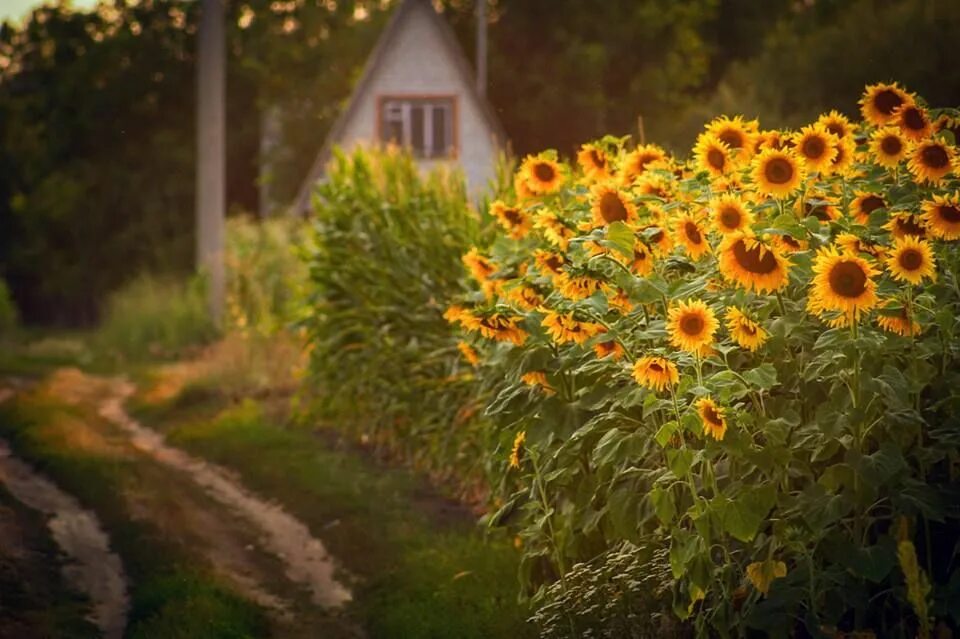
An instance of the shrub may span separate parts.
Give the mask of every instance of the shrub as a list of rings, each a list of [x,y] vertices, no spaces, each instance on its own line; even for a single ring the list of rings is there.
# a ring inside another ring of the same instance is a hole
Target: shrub
[[[517,527],[525,549],[520,578],[543,604],[541,618],[553,620],[570,582],[584,581],[573,567],[627,543],[668,553],[672,614],[700,636],[835,636],[852,631],[880,636],[928,636],[935,622],[957,628],[960,576],[958,564],[960,424],[960,282],[957,110],[933,110],[895,85],[870,87],[863,99],[866,122],[853,124],[832,112],[801,132],[760,131],[756,123],[718,117],[700,137],[690,161],[677,160],[652,145],[630,149],[626,139],[605,138],[583,147],[573,168],[547,151],[521,164],[513,198],[490,205],[506,231],[488,250],[465,255],[476,289],[446,311],[480,357],[478,375],[493,397],[486,411],[499,430],[493,464],[499,464],[504,504],[489,523]]]
[[[461,175],[434,171],[424,177],[408,154],[392,151],[357,151],[349,156],[338,153],[314,199],[315,220],[306,255],[309,272],[307,304],[311,312],[303,322],[310,348],[309,379],[318,396],[317,410],[347,432],[374,441],[434,472],[459,464],[467,475],[478,462],[476,429],[472,428],[473,392],[470,369],[459,362],[456,340],[442,316],[441,301],[463,291],[459,269],[460,255],[481,236],[478,215],[468,205]]]
[[[103,351],[128,359],[140,359],[148,357],[172,357],[182,353],[188,348],[208,343],[216,337],[218,332],[207,311],[204,281],[197,276],[186,283],[142,274],[113,294],[109,299],[103,321],[96,334],[96,342]]]
[[[293,323],[301,307],[303,290],[307,277],[305,262],[299,257],[300,241],[308,231],[304,220],[287,217],[258,222],[247,217],[236,217],[227,221],[226,240],[227,306],[229,326],[244,333],[252,331],[265,335],[271,335]]]
[[[17,329],[19,324],[19,316],[16,305],[13,300],[6,282],[0,277],[0,338],[10,337]]]

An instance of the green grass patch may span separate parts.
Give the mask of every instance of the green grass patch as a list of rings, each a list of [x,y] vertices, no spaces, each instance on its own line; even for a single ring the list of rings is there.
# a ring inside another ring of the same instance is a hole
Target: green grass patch
[[[105,527],[131,581],[131,610],[126,636],[138,639],[239,639],[268,636],[269,632],[266,617],[261,609],[234,593],[205,571],[181,548],[172,546],[154,527],[132,520],[121,496],[125,479],[136,474],[133,462],[74,447],[62,436],[64,430],[50,426],[70,417],[96,421],[97,416],[84,413],[79,409],[58,404],[47,395],[29,394],[0,406],[0,435],[9,440],[18,454],[60,485],[67,487],[85,505],[95,511]]]
[[[184,401],[140,417],[165,430],[171,443],[240,472],[249,488],[274,498],[311,527],[352,574],[360,577],[353,610],[362,620],[371,637],[402,637],[406,639],[457,637],[462,639],[534,636],[525,621],[527,610],[516,601],[518,554],[506,538],[485,536],[459,506],[433,495],[420,480],[402,470],[381,468],[355,450],[338,450],[324,439],[300,429],[287,429],[268,422],[259,404],[249,399],[211,418],[209,397],[187,394]]]

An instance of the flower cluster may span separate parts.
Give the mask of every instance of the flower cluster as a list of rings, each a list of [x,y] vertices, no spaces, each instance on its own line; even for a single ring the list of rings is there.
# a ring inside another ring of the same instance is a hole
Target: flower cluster
[[[537,472],[554,465],[554,474],[534,477],[548,497],[549,483],[577,458],[580,466],[552,498],[563,502],[562,491],[588,475],[605,502],[622,484],[610,483],[622,469],[602,470],[605,464],[651,468],[651,474],[631,479],[656,516],[652,521],[631,510],[637,531],[670,530],[671,562],[680,539],[689,544],[673,572],[690,607],[700,601],[723,601],[716,558],[710,554],[710,539],[736,539],[740,584],[753,584],[758,598],[775,592],[804,551],[788,530],[763,527],[786,487],[801,492],[821,481],[820,457],[846,447],[860,455],[877,450],[889,416],[864,393],[880,393],[879,381],[898,356],[908,372],[922,337],[939,330],[933,320],[948,293],[957,302],[955,242],[960,238],[960,172],[955,135],[960,129],[957,110],[932,108],[895,83],[868,86],[860,103],[862,122],[832,111],[796,131],[763,130],[757,121],[722,116],[708,124],[686,160],[653,145],[630,146],[628,139],[607,137],[582,146],[571,166],[551,150],[522,160],[510,194],[489,209],[504,232],[492,247],[463,257],[478,291],[448,310],[447,319],[460,325],[472,347],[465,355],[502,393],[490,410],[512,428],[505,436],[524,431],[526,458],[542,459]],[[611,442],[637,437],[629,461],[610,453]],[[733,511],[744,490],[754,495],[747,525]],[[530,532],[532,541],[555,544],[561,508],[557,506],[546,542]],[[610,544],[624,536],[622,520],[601,529]],[[875,374],[860,350],[867,339],[879,356]],[[553,561],[561,569],[574,543],[553,547]],[[910,411],[918,408],[921,379],[902,384],[912,395]],[[507,473],[527,469],[514,448]],[[822,422],[846,411],[853,416],[828,428]],[[761,459],[783,448],[782,460],[767,466]],[[937,338],[942,354],[952,350],[946,332]],[[801,444],[780,432],[811,432]],[[952,287],[931,287],[946,270]]]

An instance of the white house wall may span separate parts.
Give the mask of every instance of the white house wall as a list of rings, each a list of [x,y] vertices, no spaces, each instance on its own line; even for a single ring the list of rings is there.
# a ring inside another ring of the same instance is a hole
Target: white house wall
[[[378,97],[386,95],[456,95],[458,160],[464,171],[470,191],[475,193],[484,188],[493,177],[497,151],[494,136],[455,61],[451,60],[442,35],[425,12],[433,10],[425,3],[417,3],[403,18],[404,24],[398,24],[393,41],[388,43],[377,68],[371,69],[370,81],[364,88],[363,94],[357,96],[355,107],[346,122],[338,144],[347,149],[359,144],[366,144],[377,141]],[[422,161],[421,165],[426,168],[438,161]]]

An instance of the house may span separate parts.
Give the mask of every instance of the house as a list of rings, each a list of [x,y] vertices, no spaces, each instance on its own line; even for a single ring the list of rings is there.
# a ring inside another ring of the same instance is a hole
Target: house
[[[496,157],[506,139],[499,121],[487,100],[478,90],[472,68],[458,44],[451,28],[436,12],[429,0],[402,0],[380,38],[346,107],[334,124],[298,193],[294,206],[297,212],[308,211],[312,187],[321,177],[335,145],[348,150],[357,145],[396,143],[408,147],[425,170],[439,164],[455,164],[463,169],[471,193],[480,193],[494,176]]]

